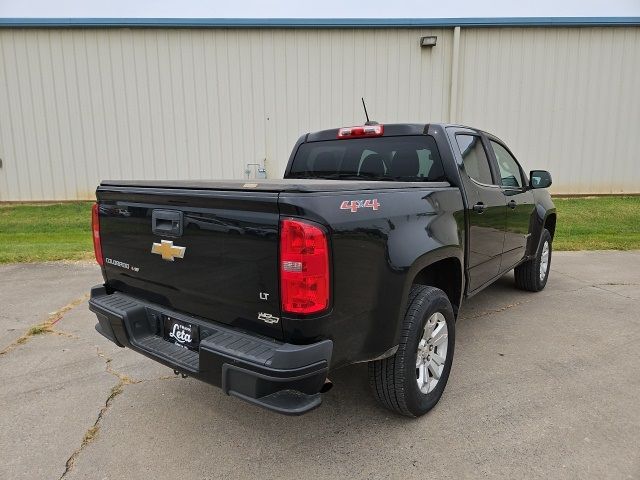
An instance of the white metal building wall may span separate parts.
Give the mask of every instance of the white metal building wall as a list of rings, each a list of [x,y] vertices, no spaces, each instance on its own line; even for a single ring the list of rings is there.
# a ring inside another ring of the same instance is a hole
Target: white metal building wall
[[[381,122],[455,121],[481,127],[505,139],[525,166],[551,169],[556,193],[640,192],[640,170],[633,156],[639,147],[635,131],[640,123],[640,31],[637,27],[556,28],[463,28],[454,50],[454,29],[1,29],[0,38],[0,201],[19,200],[90,199],[100,178],[134,179],[244,178],[247,164],[265,162],[269,177],[281,176],[293,143],[302,132],[363,122],[360,96],[367,98],[370,115]],[[419,37],[437,34],[438,44],[432,49],[420,49]]]
[[[458,107],[453,116],[456,121],[478,126],[502,138],[526,167],[551,170],[554,181],[553,191],[563,193],[640,193],[640,136],[636,133],[640,125],[640,27],[582,28],[537,28],[463,29],[460,41]]]

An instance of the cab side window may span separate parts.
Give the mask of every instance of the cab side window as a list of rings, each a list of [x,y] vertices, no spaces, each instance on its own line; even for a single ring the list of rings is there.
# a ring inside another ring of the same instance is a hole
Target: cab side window
[[[503,146],[496,142],[490,141],[498,164],[501,180],[501,184],[502,186],[522,188],[524,184],[521,170],[518,163],[513,157]]]
[[[494,184],[488,159],[480,137],[474,135],[458,134],[456,140],[462,156],[465,171],[470,178],[480,183],[489,185]]]

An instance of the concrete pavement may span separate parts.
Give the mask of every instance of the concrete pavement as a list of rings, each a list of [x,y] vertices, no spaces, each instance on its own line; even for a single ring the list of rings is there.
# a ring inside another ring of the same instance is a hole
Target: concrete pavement
[[[30,327],[46,319],[49,314],[53,314],[68,304],[88,293],[87,285],[98,284],[101,280],[99,269],[93,264],[86,262],[49,262],[37,264],[24,264],[0,265],[0,327],[0,351],[18,338]]]
[[[94,332],[95,319],[82,296],[100,279],[97,267],[85,264],[0,266],[0,351],[50,313],[78,299],[79,304],[66,312],[51,333],[38,335],[0,355],[0,478],[84,478],[367,478],[640,478],[640,252],[555,252],[550,280],[545,291],[535,294],[515,290],[511,274],[467,302],[457,324],[456,354],[450,380],[441,402],[433,411],[416,421],[397,416],[379,407],[369,394],[364,364],[346,368],[332,374],[334,385],[319,409],[301,417],[284,417],[245,404],[193,379],[176,379],[170,370],[133,352],[115,347]]]

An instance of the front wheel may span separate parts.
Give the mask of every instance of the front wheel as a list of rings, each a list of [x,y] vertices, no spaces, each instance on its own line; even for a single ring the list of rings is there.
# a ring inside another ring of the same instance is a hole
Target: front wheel
[[[441,290],[430,286],[414,285],[410,294],[397,352],[390,358],[369,362],[369,379],[374,395],[383,406],[406,416],[416,417],[424,414],[436,405],[442,395],[448,379],[453,359],[455,338],[455,320],[451,304],[445,293]]]
[[[537,292],[542,290],[546,285],[550,271],[552,248],[552,238],[548,230],[543,229],[537,251],[534,257],[514,269],[515,282],[517,287],[523,290]]]

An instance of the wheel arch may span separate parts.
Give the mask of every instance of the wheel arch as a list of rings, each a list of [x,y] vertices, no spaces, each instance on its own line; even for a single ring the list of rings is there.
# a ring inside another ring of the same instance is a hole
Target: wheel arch
[[[417,284],[436,287],[444,291],[452,305],[456,318],[460,306],[462,291],[462,283],[463,276],[460,261],[453,256],[437,261],[425,267],[417,273],[412,282],[413,285]]]
[[[414,261],[406,274],[395,331],[394,345],[398,345],[399,336],[411,289],[414,284],[433,286],[444,291],[451,303],[456,319],[463,297],[465,284],[464,267],[464,253],[460,247],[449,246],[436,249],[426,253]]]
[[[549,231],[552,239],[553,240],[555,234],[557,215],[555,211],[553,211],[546,216],[544,220],[543,227]]]
[[[456,318],[461,304],[464,288],[465,277],[464,277],[462,252],[457,248],[443,248],[428,253],[416,260],[408,272],[404,292],[404,304],[401,311],[403,314],[406,309],[406,302],[412,285],[417,284],[436,287],[444,291],[452,305]]]
[[[529,239],[527,243],[526,254],[527,259],[531,258],[536,252],[539,245],[541,235],[543,230],[548,229],[553,240],[554,237],[556,225],[556,209],[547,191],[533,193],[536,200],[535,209],[531,217],[529,233]]]

